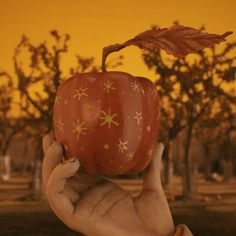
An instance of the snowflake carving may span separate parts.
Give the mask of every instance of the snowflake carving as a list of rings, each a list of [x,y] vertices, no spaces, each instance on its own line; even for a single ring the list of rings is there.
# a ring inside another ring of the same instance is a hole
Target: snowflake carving
[[[144,119],[143,118],[141,112],[136,112],[136,116],[135,114],[134,118],[137,119],[137,124],[139,125],[140,124],[140,120]]]
[[[149,124],[146,128],[147,132],[150,132],[151,130],[151,126]]]
[[[60,96],[61,95],[57,95],[55,99],[55,104],[59,105],[57,104],[59,104]]]
[[[155,147],[152,147],[148,149],[147,154],[150,158],[151,157],[153,156],[154,148]]]
[[[117,126],[119,125],[115,120],[114,122],[114,117],[118,116],[117,115],[115,112],[112,116],[111,113],[111,109],[109,109],[107,114],[105,111],[101,111],[101,113],[104,115],[99,118],[103,120],[105,120],[99,125],[102,126],[107,124],[109,129],[110,129],[112,123],[113,124]]]
[[[90,110],[92,109],[92,105],[88,103],[85,103],[84,106],[85,110],[89,111]]]
[[[128,141],[122,141],[120,138],[118,145],[118,150],[123,153],[124,151],[128,149],[127,147]]]
[[[161,119],[160,118],[160,107],[158,105],[157,112],[157,120]]]
[[[139,84],[138,85],[137,81],[133,81],[135,82],[131,82],[131,86],[133,91],[136,91],[136,89],[139,93],[140,89]]]
[[[88,129],[85,127],[83,127],[85,122],[83,121],[81,124],[79,119],[76,119],[76,122],[73,122],[73,129],[72,131],[74,134],[75,132],[78,140],[81,134],[85,135],[86,133],[85,131]]]
[[[111,81],[107,81],[103,84],[104,86],[104,90],[108,93],[111,91],[109,90],[114,90],[117,88],[113,87],[113,82]]]
[[[106,151],[107,150],[110,148],[109,144],[104,144],[103,147]]]
[[[58,131],[63,132],[64,132],[64,122],[63,124],[61,117],[58,121],[57,127]]]
[[[81,86],[80,89],[77,90],[76,88],[75,93],[73,97],[75,98],[78,97],[79,99],[80,100],[82,96],[88,96],[88,95],[85,91],[89,88],[83,88],[83,86]]]
[[[134,156],[134,152],[131,152],[126,155],[128,161],[129,161],[133,160]]]

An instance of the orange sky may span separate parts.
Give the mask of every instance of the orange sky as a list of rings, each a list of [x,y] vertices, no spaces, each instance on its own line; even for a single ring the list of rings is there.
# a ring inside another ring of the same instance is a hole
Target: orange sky
[[[52,29],[57,29],[62,33],[69,33],[72,38],[69,45],[69,53],[66,58],[65,67],[66,68],[73,63],[74,54],[78,53],[82,56],[93,56],[97,58],[97,63],[100,63],[101,51],[104,46],[115,43],[122,42],[145,30],[155,24],[164,27],[170,26],[174,20],[178,20],[182,24],[194,27],[198,27],[205,24],[209,32],[214,33],[223,33],[228,30],[236,31],[236,15],[235,17],[236,4],[236,0],[198,0],[194,1],[188,0],[166,0],[162,1],[156,0],[92,0],[0,0],[0,68],[12,72],[12,56],[15,45],[18,43],[22,34],[26,35],[35,43],[45,40],[49,37],[48,31]],[[140,50],[134,47],[122,50],[122,54],[125,56],[124,65],[118,70],[123,70],[131,73],[137,75],[147,76],[152,79],[155,77],[147,70],[140,57]],[[230,39],[231,40],[236,40],[236,32]]]

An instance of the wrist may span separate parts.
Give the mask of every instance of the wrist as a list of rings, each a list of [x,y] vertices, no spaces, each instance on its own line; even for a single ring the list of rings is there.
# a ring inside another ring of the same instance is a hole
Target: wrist
[[[138,230],[140,231],[135,232],[135,234],[130,234],[132,233],[127,234],[127,236],[175,236],[175,230],[171,233],[166,234],[162,234],[151,231],[144,229],[142,230]]]
[[[165,234],[163,234],[155,232],[149,232],[143,235],[147,236],[146,235],[150,236],[148,235],[153,236],[175,236],[175,228],[172,232]]]

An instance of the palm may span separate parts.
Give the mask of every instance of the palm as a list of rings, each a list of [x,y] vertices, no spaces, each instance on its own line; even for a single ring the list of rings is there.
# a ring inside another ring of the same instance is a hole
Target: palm
[[[166,234],[166,232],[170,232],[170,228],[171,229],[174,227],[172,218],[168,204],[164,193],[162,189],[161,188],[159,192],[151,190],[144,190],[135,200],[135,205],[137,210],[138,208],[138,212],[139,216],[147,227],[155,232],[157,232],[160,234]],[[152,216],[151,218],[149,217]]]
[[[84,176],[77,174],[76,176],[69,179],[65,186],[64,192],[67,198],[76,206],[73,218],[73,222],[80,222],[74,229],[81,232],[85,232],[89,235],[106,235],[110,235],[108,229],[110,226],[111,231],[126,231],[125,225],[129,226],[128,227],[142,224],[138,216],[132,196],[122,188],[115,184],[99,177],[93,178]],[[122,236],[122,232],[118,233]]]
[[[147,235],[145,232],[151,232],[149,235],[157,234],[168,234],[174,230],[173,222],[165,196],[160,183],[160,163],[160,159],[154,158],[148,169],[144,180],[143,191],[137,198],[133,198],[129,193],[117,185],[99,176],[94,177],[78,174],[79,165],[78,161],[68,161],[61,164],[62,151],[55,152],[56,148],[51,145],[53,139],[48,137],[48,141],[44,145],[44,152],[46,153],[43,165],[43,176],[48,200],[50,205],[53,210],[62,221],[71,228],[77,231],[82,232],[87,235],[104,235],[127,235],[127,232],[134,232],[138,230],[143,235]],[[61,148],[57,142],[57,148]]]

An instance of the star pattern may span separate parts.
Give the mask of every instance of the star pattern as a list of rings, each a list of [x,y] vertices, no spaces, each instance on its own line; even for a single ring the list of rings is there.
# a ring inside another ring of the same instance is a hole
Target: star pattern
[[[128,148],[127,147],[128,141],[122,141],[120,138],[118,145],[118,150],[123,153],[125,149],[126,151]]]
[[[79,119],[76,119],[76,122],[73,122],[73,128],[72,132],[75,133],[76,133],[77,139],[79,139],[80,135],[83,134],[85,135],[86,133],[84,132],[88,129],[85,127],[83,127],[85,123],[84,120],[81,124]]]
[[[147,132],[150,132],[151,130],[151,126],[149,124],[146,128]]]
[[[107,124],[109,129],[110,129],[112,123],[113,124],[117,126],[120,125],[115,121],[112,119],[118,115],[115,113],[112,115],[111,114],[111,109],[109,109],[107,114],[105,111],[101,111],[101,112],[103,115],[104,116],[100,116],[100,120],[101,119],[105,120],[99,125],[102,126]]]
[[[140,120],[144,119],[143,118],[141,112],[136,112],[136,116],[135,114],[134,118],[137,119],[137,124],[139,125],[140,124]]]
[[[108,144],[104,144],[103,147],[105,150],[109,149],[109,145]]]
[[[140,89],[139,84],[138,85],[137,81],[133,81],[135,82],[131,82],[131,86],[133,91],[136,91],[136,89],[139,93]]]
[[[134,156],[134,152],[131,152],[126,155],[128,161],[129,161],[133,160]]]
[[[113,82],[111,81],[107,81],[103,84],[104,86],[104,90],[108,93],[111,91],[109,90],[114,90],[117,88],[113,87]]]
[[[88,95],[85,91],[89,88],[83,88],[83,86],[81,86],[80,89],[77,90],[76,88],[75,93],[73,97],[75,98],[78,97],[79,99],[80,100],[82,96],[88,96]]]
[[[92,105],[88,103],[85,103],[84,107],[86,111],[87,110],[91,110],[92,109]]]
[[[58,121],[57,127],[58,131],[63,132],[64,132],[64,122],[63,124],[61,117]]]
[[[147,154],[149,157],[152,157],[154,150],[154,148],[152,147],[148,149]]]
[[[157,112],[157,118],[159,121],[160,115],[160,107],[158,105]]]
[[[61,95],[57,95],[55,99],[55,104],[59,105],[57,104],[59,104],[60,96]]]

